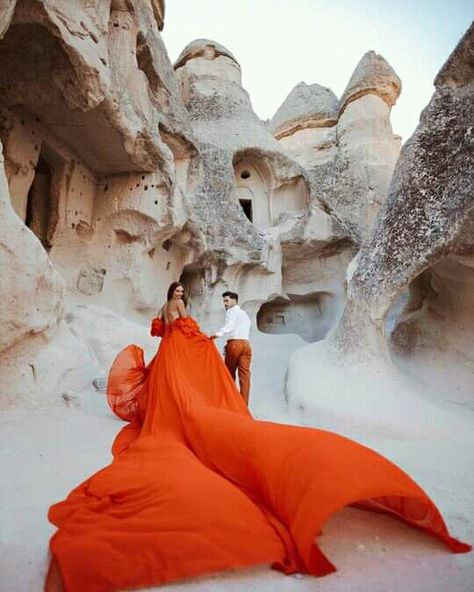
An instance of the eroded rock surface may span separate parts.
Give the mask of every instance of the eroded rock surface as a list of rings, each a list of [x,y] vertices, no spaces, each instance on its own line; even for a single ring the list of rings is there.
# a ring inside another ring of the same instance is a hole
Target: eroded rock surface
[[[293,89],[273,117],[269,123],[269,128],[273,135],[278,139],[284,136],[291,135],[296,131],[310,127],[330,127],[336,124],[339,110],[339,102],[336,96],[329,88],[316,84],[308,85],[302,81]]]
[[[70,352],[76,349],[83,364],[95,367],[89,341],[66,320],[81,306],[100,306],[135,322],[146,324],[162,303],[169,283],[181,278],[189,289],[191,310],[209,331],[222,321],[221,292],[228,288],[239,292],[242,306],[253,316],[256,327],[270,335],[296,333],[309,342],[321,340],[338,324],[332,340],[347,351],[352,343],[366,343],[389,358],[388,346],[378,347],[383,316],[401,292],[409,307],[393,323],[393,349],[406,352],[428,348],[439,332],[428,316],[439,318],[442,309],[456,311],[470,301],[470,250],[471,221],[459,215],[463,193],[452,184],[461,156],[450,152],[461,137],[462,122],[467,116],[469,49],[458,49],[465,65],[454,55],[438,78],[438,92],[424,116],[426,130],[407,145],[387,200],[387,190],[399,151],[399,139],[391,133],[390,110],[400,93],[401,81],[383,58],[370,51],[362,57],[341,99],[322,85],[299,83],[268,124],[259,119],[242,84],[238,57],[214,40],[197,39],[185,47],[173,67],[160,36],[166,10],[161,0],[62,3],[58,0],[2,2],[0,15],[0,135],[4,154],[2,266],[9,281],[2,283],[2,388],[13,402],[22,391],[31,402],[35,392],[54,399],[58,383],[67,375],[77,384]],[[451,158],[449,168],[434,172],[445,183],[441,193],[425,175],[432,149],[438,162]],[[362,250],[349,267],[349,296],[342,322],[338,325],[346,303],[347,268],[363,244]],[[411,242],[416,235],[421,239],[413,253]],[[442,201],[455,193],[457,202]],[[439,119],[435,132],[429,121]],[[423,208],[418,198],[427,195]]]
[[[358,245],[369,235],[375,218],[386,198],[387,191],[400,148],[400,139],[393,134],[390,123],[390,111],[400,93],[401,85],[399,78],[384,58],[370,51],[363,56],[356,68],[340,101],[335,96],[331,90],[320,86],[301,83],[294,88],[270,122],[269,128],[287,153],[304,167],[313,200],[321,205],[338,220],[347,236]]]
[[[242,87],[240,66],[234,56],[224,47],[210,40],[196,40],[185,48],[174,66],[184,104],[188,111],[199,154],[202,175],[193,192],[188,194],[193,220],[203,233],[205,246],[199,258],[186,267],[184,277],[192,286],[193,303],[196,308],[208,306],[210,314],[219,310],[220,293],[229,286],[240,293],[242,304],[255,314],[264,303],[286,295],[285,269],[287,265],[287,245],[297,242],[308,245],[313,241],[320,247],[330,243],[337,244],[345,235],[336,219],[328,214],[312,196],[305,169],[284,150],[253,111],[248,94]],[[336,272],[340,281],[343,273],[342,266]],[[333,251],[338,252],[348,245],[342,244]],[[312,255],[316,256],[317,247],[313,246]]]
[[[53,266],[35,235],[18,218],[12,208],[3,166],[3,158],[0,160],[0,207],[2,223],[0,229],[0,246],[2,277],[0,288],[1,310],[0,351],[4,351],[29,334],[38,334],[56,325],[63,313],[64,282]]]
[[[0,130],[7,183],[2,184],[3,237],[2,292],[6,304],[2,309],[2,390],[14,401],[13,392],[38,393],[38,400],[56,396],[58,378],[70,372],[75,361],[67,359],[69,349],[81,350],[64,323],[64,310],[76,302],[102,303],[123,315],[146,318],[155,312],[163,297],[163,286],[178,277],[191,249],[186,243],[169,245],[169,237],[180,234],[188,219],[185,196],[188,165],[196,152],[188,116],[180,97],[173,70],[158,32],[163,27],[164,5],[162,1],[128,2],[42,2],[24,0],[2,3],[0,53]],[[34,360],[40,351],[47,371],[42,373]],[[58,359],[53,359],[61,340],[67,340]],[[88,358],[76,354],[77,365]]]
[[[349,379],[355,394],[359,383],[361,403],[353,406],[357,424],[367,410],[367,401],[382,414],[387,425],[392,421],[387,413],[401,405],[411,409],[405,424],[414,430],[429,426],[439,412],[423,406],[403,379],[400,369],[408,369],[435,398],[439,396],[450,403],[471,405],[474,370],[473,326],[474,322],[473,279],[474,195],[473,106],[473,59],[474,29],[472,25],[435,79],[435,94],[422,114],[418,128],[403,148],[384,205],[379,214],[372,232],[348,270],[347,300],[343,316],[326,340],[296,354],[290,366],[289,397],[296,403],[303,401],[327,419],[340,407],[343,399],[349,404],[347,383]],[[326,375],[317,397],[310,403],[297,380],[305,371],[310,375],[319,369]],[[386,331],[387,319],[401,298],[408,303],[389,325],[394,327],[391,333]]]
[[[348,289],[348,311],[345,317],[353,319],[347,324],[355,327],[358,323],[358,309],[367,311],[372,323],[361,332],[354,328],[354,334],[362,335],[372,331],[374,323],[383,318],[395,298],[419,276],[449,257],[455,275],[468,279],[473,248],[474,202],[473,197],[474,181],[472,123],[474,117],[472,48],[474,31],[472,26],[437,77],[435,83],[436,90],[429,104],[422,113],[419,126],[404,147],[390,186],[388,198],[369,241],[362,249]],[[443,292],[440,284],[437,289],[429,283],[421,300],[430,299],[430,290]],[[419,296],[415,295],[408,307],[422,306]],[[458,80],[453,84],[452,72],[457,72]],[[438,273],[440,277],[445,276],[441,266]],[[472,317],[472,308],[468,306],[466,311]],[[342,327],[341,334],[347,333]]]

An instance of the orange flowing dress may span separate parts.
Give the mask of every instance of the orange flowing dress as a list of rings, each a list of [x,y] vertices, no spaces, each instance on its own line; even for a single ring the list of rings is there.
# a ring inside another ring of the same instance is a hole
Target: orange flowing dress
[[[156,319],[152,323],[152,335],[163,336],[157,354],[146,367],[142,349],[131,344],[118,355],[109,372],[108,401],[116,415],[129,422],[120,432],[113,445],[113,462],[82,483],[63,501],[50,507],[49,520],[58,527],[49,546],[66,592],[104,592],[149,587],[202,574],[258,564],[269,564],[285,573],[297,572],[323,576],[336,570],[334,566],[318,547],[317,538],[324,523],[337,511],[350,504],[391,514],[441,540],[452,552],[467,552],[471,547],[451,537],[435,504],[405,472],[375,451],[329,431],[254,420],[247,409],[213,341],[201,332],[194,319],[180,318],[169,326]]]

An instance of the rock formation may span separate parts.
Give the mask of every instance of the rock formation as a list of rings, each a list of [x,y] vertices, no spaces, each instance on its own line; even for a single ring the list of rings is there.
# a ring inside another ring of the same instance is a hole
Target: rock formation
[[[472,51],[474,40],[474,27],[471,27],[436,78],[434,95],[422,114],[418,128],[404,147],[390,186],[387,200],[368,241],[360,251],[357,264],[348,287],[348,300],[344,317],[338,330],[339,340],[344,349],[364,345],[364,351],[370,351],[371,333],[384,337],[381,323],[393,302],[407,287],[411,287],[411,297],[392,335],[395,345],[405,351],[415,349],[431,339],[429,335],[444,318],[450,327],[463,316],[464,329],[474,320],[470,287],[473,262],[474,188],[474,154],[472,150],[471,124],[474,113],[472,97],[474,78]],[[445,349],[444,337],[435,340],[438,348]],[[421,323],[426,325],[423,331],[415,327]]]
[[[320,86],[301,83],[294,88],[270,122],[269,128],[287,152],[305,168],[309,185],[316,199],[338,220],[347,236],[358,245],[369,233],[375,217],[386,198],[386,193],[400,149],[400,139],[392,133],[390,122],[390,110],[400,94],[401,82],[387,62],[371,50],[363,56],[352,76],[341,100],[337,100],[331,90]]]
[[[2,3],[0,54],[0,129],[8,186],[3,183],[2,275],[9,279],[1,288],[8,306],[2,308],[2,390],[9,394],[48,391],[54,399],[59,377],[79,362],[77,342],[62,348],[62,356],[49,364],[59,371],[40,376],[36,368],[36,354],[45,358],[44,341],[55,343],[61,331],[70,339],[63,317],[66,303],[88,300],[130,315],[155,311],[165,285],[179,275],[187,253],[178,247],[166,243],[169,237],[179,232],[186,222],[184,199],[186,168],[195,150],[191,141],[188,117],[180,99],[175,78],[158,31],[162,26],[163,2],[93,2],[67,3],[24,0]]]
[[[232,287],[240,293],[242,302],[255,315],[263,304],[267,312],[261,328],[269,331],[289,330],[284,327],[269,327],[272,322],[282,318],[281,308],[293,310],[304,307],[315,312],[318,302],[330,289],[341,293],[345,261],[336,256],[347,249],[345,235],[336,219],[328,214],[311,194],[305,169],[285,152],[253,110],[247,92],[242,88],[240,67],[234,56],[226,49],[212,41],[198,40],[186,47],[174,66],[184,104],[188,111],[200,159],[201,177],[194,190],[187,195],[194,225],[201,229],[204,237],[204,250],[185,270],[183,276],[193,289],[191,294],[195,308],[201,308],[206,301],[209,312],[219,310],[220,294],[225,287]],[[318,279],[301,281],[292,262],[295,245],[299,244],[299,259],[308,258],[332,244],[331,256],[337,261],[326,285],[321,271]],[[319,331],[324,333],[331,321],[324,313],[323,325]],[[281,313],[269,315],[276,307]],[[304,330],[302,322],[294,330]],[[328,307],[331,319],[336,313]]]
[[[77,327],[78,307],[103,307],[129,320],[145,324],[162,303],[168,283],[181,278],[188,286],[192,311],[209,330],[221,319],[220,293],[229,287],[240,293],[242,305],[252,314],[260,331],[272,334],[296,333],[309,342],[321,340],[337,325],[346,304],[346,269],[355,254],[366,265],[370,240],[389,240],[383,221],[391,212],[386,204],[387,190],[399,150],[399,141],[390,128],[390,111],[400,92],[401,82],[383,58],[370,51],[361,59],[340,101],[331,90],[316,84],[298,84],[268,124],[259,120],[241,83],[241,66],[229,50],[212,40],[193,40],[172,66],[160,36],[164,17],[164,3],[160,0],[62,3],[58,1],[18,0],[3,3],[0,12],[0,127],[6,177],[2,186],[2,272],[8,279],[2,286],[0,371],[9,403],[23,394],[28,401],[55,400],[66,375],[76,386],[102,364],[89,341]],[[426,284],[414,278],[400,280],[401,290],[413,281],[413,297],[393,333],[393,346],[405,350],[415,347],[423,314],[415,309]],[[349,336],[355,317],[375,314],[371,299],[353,291],[359,277],[357,269],[349,286],[349,299],[337,335]],[[394,300],[383,288],[378,297],[384,308]],[[360,297],[370,312],[356,312]],[[452,80],[461,81],[463,74],[453,70]],[[92,370],[74,372],[82,363]],[[376,228],[371,236],[374,220],[382,209]]]
[[[273,117],[269,123],[269,129],[277,139],[290,136],[303,129],[322,128],[328,128],[334,126],[337,122],[339,102],[336,96],[329,88],[323,87],[318,84],[308,85],[302,81],[293,89]]]
[[[408,369],[436,396],[437,390],[449,392],[450,401],[464,403],[472,398],[472,377],[474,373],[474,352],[472,336],[474,327],[473,273],[474,201],[474,157],[472,136],[474,75],[473,55],[474,27],[472,25],[435,79],[435,94],[422,114],[417,130],[403,148],[392,179],[385,204],[379,213],[375,226],[348,271],[347,300],[342,319],[325,340],[295,354],[289,371],[288,396],[296,404],[312,404],[319,416],[329,421],[344,398],[347,404],[347,382],[356,376],[368,378],[363,395],[351,408],[355,415],[370,402],[371,408],[385,409],[387,421],[396,408],[404,405],[411,410],[406,424],[428,425],[432,417],[414,397],[410,398],[404,388],[397,395],[391,390],[389,376],[395,381],[401,377],[400,369]],[[313,374],[325,366],[325,380],[318,393],[320,400],[307,401],[297,378],[306,371]],[[391,324],[394,331],[387,331],[387,319],[409,292],[407,304]]]

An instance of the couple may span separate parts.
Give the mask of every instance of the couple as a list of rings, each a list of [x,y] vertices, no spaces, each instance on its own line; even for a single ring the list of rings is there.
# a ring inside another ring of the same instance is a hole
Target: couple
[[[50,507],[49,518],[58,528],[50,543],[52,558],[46,584],[47,592],[62,590],[69,592],[103,592],[150,587],[168,582],[233,568],[266,563],[288,575],[297,572],[323,576],[336,570],[318,546],[317,539],[326,520],[348,504],[391,515],[440,539],[452,552],[469,552],[470,546],[451,537],[438,510],[424,491],[403,471],[376,452],[341,436],[327,431],[254,420],[211,338],[203,334],[194,320],[187,315],[182,284],[172,285],[167,302],[152,323],[151,334],[162,338],[156,355],[146,366],[142,349],[132,344],[119,353],[110,370],[107,397],[112,410],[127,422],[112,444],[113,462],[74,489],[66,499]]]
[[[209,337],[215,339],[225,336],[227,340],[224,350],[225,358],[225,364],[234,380],[238,371],[240,393],[247,406],[249,402],[250,382],[250,367],[252,352],[249,340],[251,322],[247,314],[238,306],[238,293],[226,290],[222,295],[224,307],[226,311],[225,325]],[[187,316],[185,305],[185,295],[184,286],[178,282],[174,282],[168,287],[167,302],[160,310],[158,317],[172,323],[177,314],[183,318]]]

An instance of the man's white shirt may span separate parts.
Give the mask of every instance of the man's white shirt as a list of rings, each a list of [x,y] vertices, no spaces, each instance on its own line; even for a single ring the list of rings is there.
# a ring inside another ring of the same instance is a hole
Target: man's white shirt
[[[226,310],[225,325],[214,334],[218,337],[224,336],[228,339],[239,339],[248,340],[251,326],[251,322],[247,314],[241,309],[239,305],[234,305],[234,306]]]

